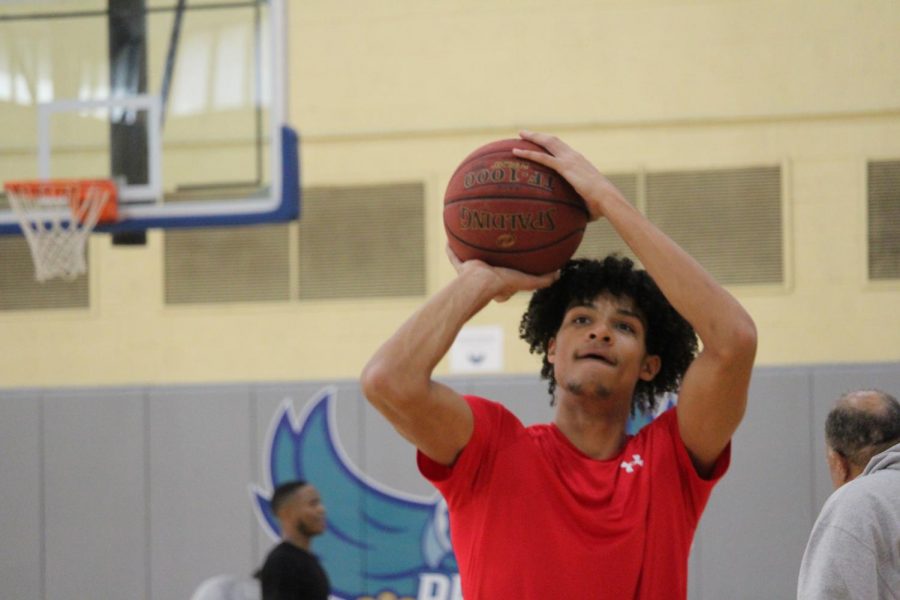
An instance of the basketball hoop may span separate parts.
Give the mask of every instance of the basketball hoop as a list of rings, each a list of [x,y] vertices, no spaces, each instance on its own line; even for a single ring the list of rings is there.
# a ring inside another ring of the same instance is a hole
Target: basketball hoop
[[[113,222],[117,219],[117,197],[115,184],[110,180],[36,180],[6,182],[4,186],[12,208],[18,217],[21,229],[30,247],[35,266],[35,277],[40,283],[57,276],[70,280],[86,272],[85,250],[87,238],[98,223]]]

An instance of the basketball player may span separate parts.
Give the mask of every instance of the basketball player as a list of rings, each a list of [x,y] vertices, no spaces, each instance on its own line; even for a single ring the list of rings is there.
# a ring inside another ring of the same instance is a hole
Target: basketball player
[[[328,600],[330,584],[326,573],[310,550],[312,538],[323,533],[326,525],[325,516],[326,511],[318,492],[313,485],[303,481],[293,481],[278,486],[273,492],[271,507],[281,526],[282,542],[270,551],[263,566],[258,573],[262,590],[262,600]]]
[[[571,261],[560,273],[534,276],[473,261],[461,263],[451,254],[458,276],[429,300],[375,353],[361,376],[367,399],[417,448],[419,469],[445,496],[450,510],[451,535],[466,600],[574,598],[649,599],[686,597],[688,555],[695,528],[713,487],[728,467],[731,438],[743,417],[756,347],[756,329],[746,310],[686,253],[638,212],[597,169],[560,139],[547,135],[522,131],[521,137],[543,146],[549,154],[516,150],[517,155],[557,170],[585,199],[592,219],[606,218],[647,269],[635,270],[630,260],[609,257],[602,261]],[[535,291],[521,325],[521,335],[543,358],[542,375],[548,379],[556,410],[554,423],[525,427],[503,406],[486,399],[464,396],[432,379],[432,371],[450,347],[462,326],[493,299],[503,301],[519,291]],[[678,407],[665,413],[632,437],[626,436],[626,422],[632,410],[652,408],[660,392],[679,389]],[[704,346],[697,358],[695,329]]]

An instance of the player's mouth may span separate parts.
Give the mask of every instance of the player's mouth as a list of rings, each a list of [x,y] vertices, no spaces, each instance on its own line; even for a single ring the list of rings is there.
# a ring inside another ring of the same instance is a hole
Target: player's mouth
[[[576,354],[576,360],[581,361],[597,361],[612,366],[616,366],[617,362],[608,353],[601,351],[586,351]]]

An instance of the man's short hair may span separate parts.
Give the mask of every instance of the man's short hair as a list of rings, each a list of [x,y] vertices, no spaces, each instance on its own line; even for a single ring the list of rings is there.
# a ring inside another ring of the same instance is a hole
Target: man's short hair
[[[273,493],[270,503],[272,511],[276,516],[280,509],[295,491],[308,484],[303,480],[295,480],[284,483],[276,487]]]
[[[865,410],[851,405],[844,401],[849,395],[861,393],[855,392],[844,395],[833,410],[827,416],[825,429],[827,445],[855,465],[864,468],[872,457],[900,441],[900,404],[894,396],[879,390],[862,390],[877,396],[883,401],[884,410]]]

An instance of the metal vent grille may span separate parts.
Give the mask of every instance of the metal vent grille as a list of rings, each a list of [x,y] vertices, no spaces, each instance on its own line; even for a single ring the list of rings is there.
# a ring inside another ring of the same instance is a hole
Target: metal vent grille
[[[900,279],[900,161],[881,161],[868,163],[868,275],[870,280]]]
[[[616,253],[638,262],[635,256],[605,219],[589,223],[584,237],[574,258],[589,258],[600,259],[612,253]],[[638,201],[639,183],[637,174],[615,174],[606,176],[615,185],[633,205]]]
[[[289,301],[289,227],[283,224],[242,227],[172,230],[165,232],[165,300],[167,304],[279,301]]]
[[[311,188],[305,191],[302,217],[299,223],[299,295],[301,299],[356,298],[420,295],[425,293],[424,221],[424,186],[419,183],[371,186]]]
[[[18,235],[0,236],[0,310],[29,310],[85,308],[89,307],[89,292],[88,277],[83,275],[71,281],[54,279],[39,284],[35,279],[33,262],[28,244],[24,237]]]
[[[779,284],[783,282],[783,246],[781,192],[781,172],[779,167],[753,167],[736,169],[653,173],[646,175],[646,213],[649,218],[698,261],[722,284]]]

